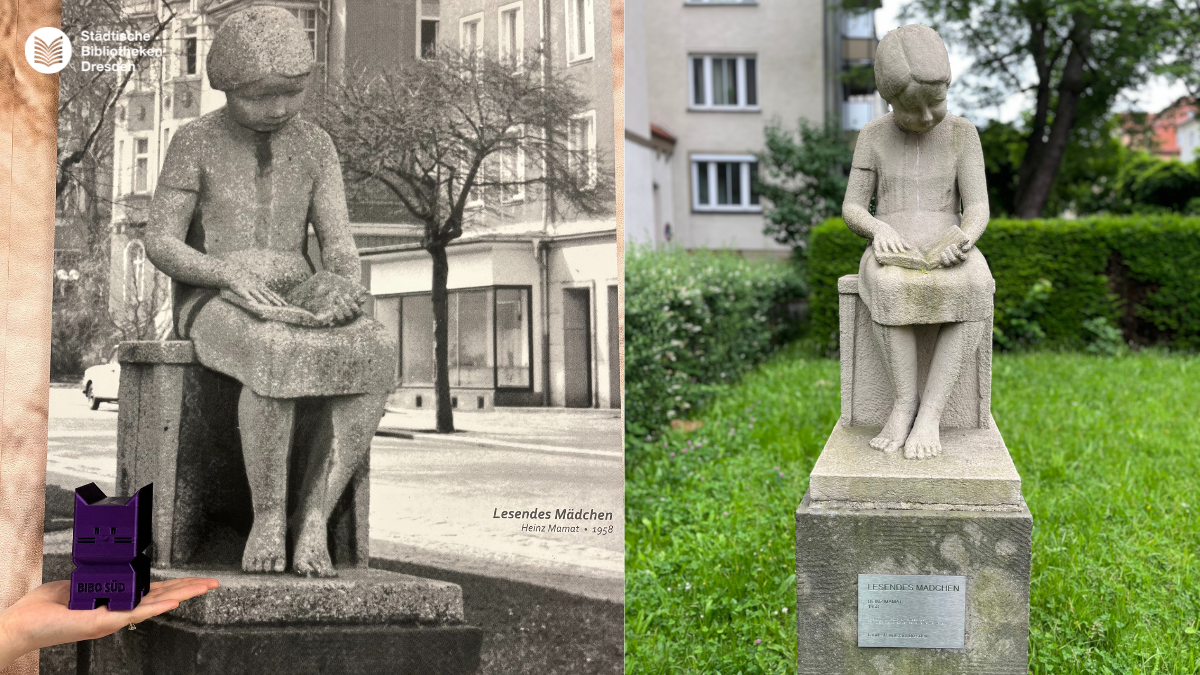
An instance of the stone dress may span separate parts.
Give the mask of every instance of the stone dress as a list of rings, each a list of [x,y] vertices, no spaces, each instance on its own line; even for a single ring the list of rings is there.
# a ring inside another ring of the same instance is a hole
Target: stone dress
[[[157,184],[199,194],[185,242],[202,253],[238,263],[259,274],[271,289],[282,295],[315,273],[307,251],[308,222],[320,220],[321,264],[326,270],[357,281],[360,265],[350,230],[339,163],[332,141],[321,128],[295,117],[275,132],[257,132],[238,125],[223,107],[180,128],[170,145]],[[391,336],[379,322],[365,316],[338,327],[308,328],[259,318],[220,297],[217,290],[175,282],[174,316],[177,335],[194,343],[197,357],[204,366],[232,377],[264,397],[291,398],[389,392],[394,388],[397,336]]]
[[[948,228],[960,227],[961,213],[960,188],[986,191],[982,148],[976,128],[968,120],[949,114],[934,128],[922,135],[902,129],[889,113],[865,125],[857,140],[852,166],[875,173],[876,218],[890,225],[900,236],[923,253],[948,234]],[[859,277],[860,294],[874,321],[883,325],[906,325],[991,320],[995,284],[983,254],[973,246],[964,261],[952,267],[924,271],[877,263],[873,248],[869,245],[860,260]]]

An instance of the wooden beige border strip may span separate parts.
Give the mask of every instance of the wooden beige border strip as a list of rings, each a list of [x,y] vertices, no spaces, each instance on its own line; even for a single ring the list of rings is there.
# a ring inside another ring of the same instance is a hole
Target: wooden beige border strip
[[[58,76],[38,73],[24,59],[24,42],[33,31],[44,26],[61,26],[61,3],[50,0],[10,0],[2,11],[3,44],[0,51],[4,96],[0,145],[5,146],[0,209],[0,329],[0,543],[0,606],[7,606],[41,583],[52,288],[57,129]],[[37,675],[39,654],[31,652],[3,671],[3,675]]]

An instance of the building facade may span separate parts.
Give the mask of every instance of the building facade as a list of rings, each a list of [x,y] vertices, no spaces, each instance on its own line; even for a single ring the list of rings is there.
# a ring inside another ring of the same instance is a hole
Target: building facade
[[[627,2],[627,12],[641,12],[645,31],[641,34],[631,13],[627,17],[626,72],[645,71],[646,81],[627,80],[626,115],[626,240],[655,244],[672,243],[688,248],[730,248],[748,255],[785,256],[789,251],[763,232],[763,205],[753,186],[758,176],[758,153],[762,151],[765,126],[777,122],[792,130],[801,118],[820,125],[829,116],[851,133],[887,110],[873,87],[873,62],[876,43],[873,9],[843,10],[822,0],[685,0],[681,2],[646,2]]]
[[[482,193],[470,213],[462,237],[448,246],[450,306],[450,361],[452,401],[457,409],[489,409],[496,406],[620,407],[618,275],[615,216],[596,218],[578,216],[532,186],[518,194]],[[438,33],[441,44],[508,55],[517,50],[571,76],[589,100],[589,109],[566,123],[572,148],[587,149],[595,171],[613,171],[614,127],[611,14],[608,3],[597,0],[441,0]],[[361,249],[376,317],[398,333],[401,353],[395,365],[399,387],[391,402],[409,408],[429,408],[433,402],[431,258],[416,242]],[[505,167],[522,173],[525,167]]]

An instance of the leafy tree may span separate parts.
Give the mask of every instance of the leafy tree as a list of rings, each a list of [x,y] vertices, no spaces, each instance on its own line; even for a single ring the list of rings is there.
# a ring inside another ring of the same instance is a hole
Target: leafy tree
[[[801,118],[797,134],[785,128],[776,120],[765,128],[765,149],[759,156],[762,177],[757,184],[757,191],[768,200],[765,210],[766,220],[763,230],[779,243],[806,251],[810,229],[830,217],[839,215],[844,198],[852,155],[852,148],[834,119],[820,126]]]
[[[612,208],[615,184],[605,159],[590,156],[584,144],[569,141],[568,121],[590,107],[567,75],[483,55],[439,48],[436,58],[418,60],[387,72],[349,74],[345,84],[330,91],[314,114],[335,141],[347,178],[352,182],[381,184],[424,229],[420,244],[432,256],[432,297],[434,324],[437,431],[453,432],[448,363],[447,245],[461,236],[472,217],[467,205],[482,195],[489,206],[501,202],[503,195],[540,189],[552,213],[608,214]],[[539,53],[524,55],[524,64],[538,63]]]
[[[1024,128],[1025,146],[1017,172],[1012,214],[1024,218],[1040,217],[1047,208],[1055,182],[1076,129],[1100,127],[1121,90],[1140,85],[1153,75],[1161,74],[1183,79],[1194,89],[1200,84],[1200,60],[1192,58],[1197,50],[1194,37],[1200,30],[1200,0],[913,0],[904,8],[902,19],[923,19],[940,32],[947,43],[963,47],[975,58],[967,85],[981,105],[995,105],[1017,92],[1034,93],[1033,113]]]

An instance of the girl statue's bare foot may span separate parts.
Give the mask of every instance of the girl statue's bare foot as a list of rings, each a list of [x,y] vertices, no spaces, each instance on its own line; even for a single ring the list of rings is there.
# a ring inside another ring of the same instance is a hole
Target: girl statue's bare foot
[[[940,454],[940,414],[927,419],[918,418],[904,445],[904,458],[909,459],[922,459],[935,457]]]
[[[245,546],[241,568],[246,572],[280,573],[286,570],[286,528],[282,519],[256,518]]]
[[[295,545],[293,553],[293,572],[301,576],[330,578],[338,576],[328,552],[327,531],[324,522],[318,520],[314,526],[312,518],[306,518],[295,541]]]
[[[917,404],[905,404],[897,400],[893,405],[890,415],[880,434],[870,441],[870,447],[889,453],[896,452],[904,445],[917,411]]]

